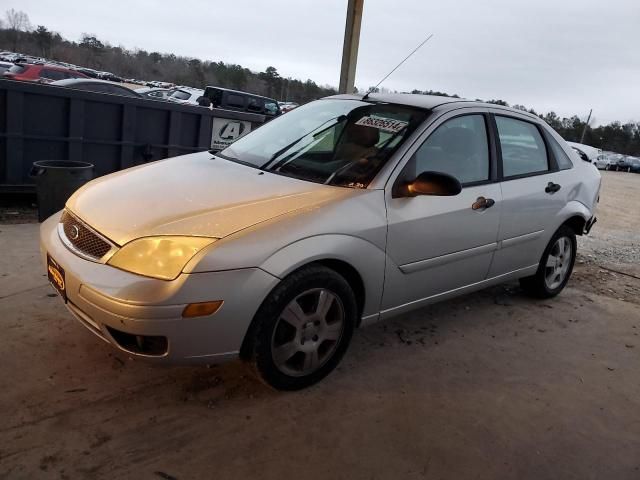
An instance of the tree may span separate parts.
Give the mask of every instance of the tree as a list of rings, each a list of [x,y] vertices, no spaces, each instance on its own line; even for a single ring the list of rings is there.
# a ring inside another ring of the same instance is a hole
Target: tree
[[[104,44],[94,35],[87,34],[83,34],[79,46],[86,51],[86,62],[88,66],[95,67],[101,67],[101,57],[105,49]]]
[[[11,34],[12,46],[13,51],[17,50],[18,43],[20,38],[21,32],[28,32],[31,28],[30,22],[28,16],[25,12],[11,9],[6,12],[6,20],[8,28]]]
[[[268,89],[267,94],[269,96],[274,96],[274,92],[279,92],[280,89],[278,88],[281,80],[281,78],[275,67],[271,66],[266,68],[265,72],[260,73],[259,76],[266,84]]]
[[[45,26],[38,25],[36,29],[33,33],[36,42],[41,51],[41,55],[44,57],[50,56],[50,52],[53,44],[54,37],[53,33],[48,30]]]

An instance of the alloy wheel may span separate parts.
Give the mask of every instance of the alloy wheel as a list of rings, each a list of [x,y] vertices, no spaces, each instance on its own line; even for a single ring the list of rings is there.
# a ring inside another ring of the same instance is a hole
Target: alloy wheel
[[[548,289],[553,290],[557,288],[562,284],[566,277],[571,265],[572,251],[572,244],[569,238],[565,237],[559,237],[549,252],[545,266],[545,283]]]
[[[284,374],[296,377],[308,375],[316,371],[330,359],[337,349],[345,327],[345,311],[339,296],[324,287],[305,291],[293,299],[280,314],[273,332],[271,342],[271,352],[273,361],[277,368]]]

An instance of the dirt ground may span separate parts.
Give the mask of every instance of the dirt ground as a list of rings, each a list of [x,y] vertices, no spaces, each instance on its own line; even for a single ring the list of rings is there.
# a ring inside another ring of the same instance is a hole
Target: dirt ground
[[[318,386],[296,393],[274,393],[252,378],[238,362],[210,368],[158,368],[127,359],[89,333],[70,316],[47,283],[38,257],[37,224],[0,224],[0,326],[0,477],[14,479],[247,479],[337,478],[360,479],[639,479],[640,470],[640,175],[603,171],[604,183],[597,223],[591,237],[580,240],[581,251],[573,278],[561,296],[544,302],[528,299],[513,283],[449,301],[358,331],[341,367]]]

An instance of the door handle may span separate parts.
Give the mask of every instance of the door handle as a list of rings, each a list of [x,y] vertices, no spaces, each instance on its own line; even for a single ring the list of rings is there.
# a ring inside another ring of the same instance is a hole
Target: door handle
[[[490,198],[486,198],[482,196],[481,196],[477,198],[477,199],[472,205],[472,209],[475,210],[484,210],[491,207],[495,204],[494,200]]]
[[[561,189],[561,185],[551,182],[549,182],[546,187],[545,190],[546,193],[552,194],[560,190]]]

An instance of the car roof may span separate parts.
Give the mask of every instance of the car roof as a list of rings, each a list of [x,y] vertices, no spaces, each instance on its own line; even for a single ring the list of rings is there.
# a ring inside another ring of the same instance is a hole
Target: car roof
[[[235,93],[241,95],[254,97],[278,102],[275,99],[261,95],[248,92],[221,87],[208,85],[204,88],[207,89],[215,89],[223,91]]]
[[[17,64],[17,65],[29,67],[43,68],[52,69],[50,70],[70,71],[71,69],[66,67],[60,66],[54,64],[46,63],[30,63],[25,63]]]
[[[134,90],[140,93],[145,93],[155,91],[168,91],[172,90],[171,88],[155,87],[139,87],[141,88],[137,88]]]
[[[51,83],[56,85],[65,86],[80,84],[80,83],[85,84],[106,84],[125,89],[132,90],[121,85],[111,82],[94,79],[86,78],[76,78],[70,79],[59,80]]]
[[[367,99],[372,101],[397,104],[432,110],[438,107],[447,106],[453,108],[467,106],[473,106],[498,109],[520,114],[539,120],[539,117],[526,111],[512,108],[497,104],[461,98],[432,95],[415,94],[407,93],[372,93],[367,96]],[[362,100],[365,95],[357,94],[340,94],[323,98],[330,99],[341,99]]]

